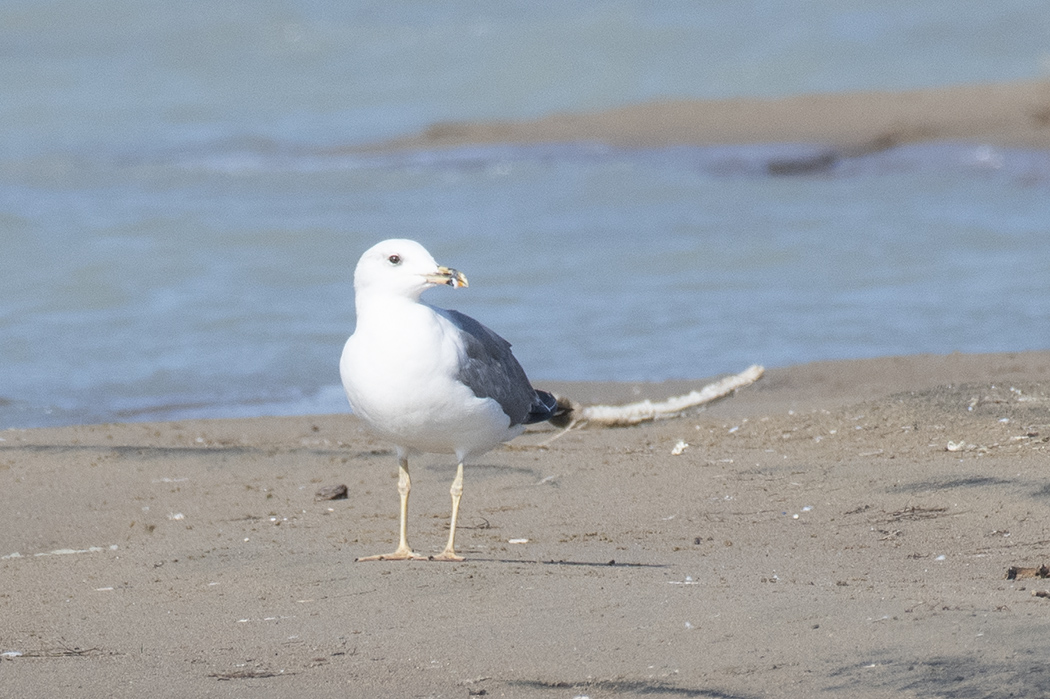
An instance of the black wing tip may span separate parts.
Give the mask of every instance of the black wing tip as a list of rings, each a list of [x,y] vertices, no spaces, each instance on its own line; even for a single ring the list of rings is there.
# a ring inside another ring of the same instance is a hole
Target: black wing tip
[[[574,409],[571,401],[566,398],[556,396],[546,391],[536,390],[536,398],[525,420],[525,424],[532,424],[547,421],[556,427],[563,428],[568,427],[573,421],[573,415]]]

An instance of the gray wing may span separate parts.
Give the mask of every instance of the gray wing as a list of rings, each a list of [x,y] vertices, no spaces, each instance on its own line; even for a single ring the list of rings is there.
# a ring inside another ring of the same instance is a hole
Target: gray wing
[[[512,425],[528,424],[548,419],[553,413],[530,383],[524,371],[512,353],[510,343],[479,322],[468,316],[457,311],[434,308],[436,312],[440,313],[461,331],[466,349],[466,360],[460,368],[458,379],[470,388],[477,397],[494,399],[508,416]]]

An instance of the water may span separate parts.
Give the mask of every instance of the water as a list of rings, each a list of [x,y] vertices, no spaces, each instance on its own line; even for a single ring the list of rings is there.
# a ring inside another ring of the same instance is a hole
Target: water
[[[1050,345],[1050,154],[965,144],[916,145],[842,162],[826,173],[803,177],[769,177],[761,164],[806,146],[622,150],[589,145],[472,148],[375,156],[331,155],[333,147],[402,135],[446,119],[531,118],[556,111],[594,109],[659,97],[771,96],[830,90],[883,89],[1036,77],[1046,71],[1050,17],[1042,2],[796,3],[662,3],[657,11],[642,3],[363,3],[129,3],[107,2],[0,3],[0,427],[188,417],[345,411],[335,363],[353,324],[351,273],[359,253],[382,237],[412,236],[471,278],[470,289],[430,291],[429,300],[471,313],[509,338],[533,379],[652,380],[709,376],[759,362],[771,367],[813,360],[927,352],[1025,350]]]

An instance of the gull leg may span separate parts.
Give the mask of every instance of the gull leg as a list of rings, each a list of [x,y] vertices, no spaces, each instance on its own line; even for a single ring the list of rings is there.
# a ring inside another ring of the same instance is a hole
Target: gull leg
[[[400,497],[400,533],[398,549],[391,553],[358,558],[357,561],[389,560],[425,560],[426,557],[415,554],[407,544],[407,524],[408,502],[411,485],[407,458],[399,456],[399,473],[398,490]]]
[[[451,561],[463,561],[463,557],[459,556],[455,553],[454,546],[460,500],[463,492],[463,464],[461,461],[458,466],[456,476],[450,490],[452,501],[452,508],[450,528],[450,533],[447,545],[442,553],[434,556],[434,560]]]

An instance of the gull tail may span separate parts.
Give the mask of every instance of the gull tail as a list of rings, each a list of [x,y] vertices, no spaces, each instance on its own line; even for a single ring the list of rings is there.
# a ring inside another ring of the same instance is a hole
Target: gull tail
[[[574,409],[571,401],[563,397],[557,397],[547,391],[535,390],[535,398],[528,414],[525,419],[524,424],[531,424],[546,421],[559,428],[564,428],[572,423]]]

